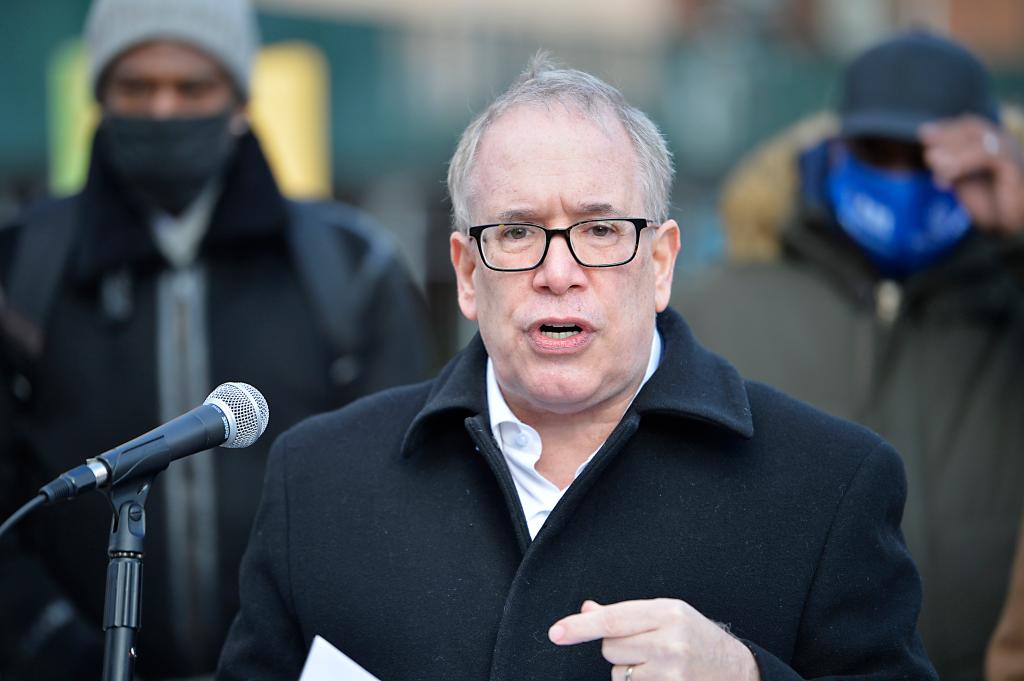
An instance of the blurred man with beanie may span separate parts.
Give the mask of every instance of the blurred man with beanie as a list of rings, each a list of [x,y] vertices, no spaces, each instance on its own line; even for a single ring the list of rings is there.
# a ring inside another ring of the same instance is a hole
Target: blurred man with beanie
[[[173,3],[162,0],[97,0],[91,10],[85,30],[85,37],[88,47],[90,80],[97,97],[101,96],[102,78],[109,66],[130,48],[152,39],[173,39],[199,49],[214,59],[227,75],[243,101],[249,98],[253,63],[259,44],[258,29],[255,16],[246,0],[220,0],[216,3],[205,0],[179,0]]]
[[[85,31],[92,85],[102,110],[86,186],[77,196],[32,207],[11,228],[0,230],[0,514],[5,518],[48,479],[201,403],[212,388],[227,380],[244,380],[261,389],[271,406],[270,426],[262,441],[240,454],[202,454],[178,461],[159,477],[148,500],[143,618],[137,647],[139,675],[151,679],[210,674],[237,603],[237,570],[259,494],[267,451],[274,436],[308,414],[330,409],[374,390],[419,379],[427,370],[421,300],[389,242],[359,211],[334,203],[297,203],[283,198],[249,125],[246,109],[258,39],[254,12],[245,0],[96,0]],[[0,549],[0,678],[84,679],[99,675],[103,649],[102,616],[110,506],[99,494],[33,514]]]
[[[680,285],[676,300],[699,338],[750,375],[833,413],[862,423],[882,434],[904,456],[908,475],[908,501],[902,527],[923,579],[922,636],[940,677],[950,681],[981,679],[984,651],[1004,597],[1024,492],[1024,252],[1024,166],[1019,145],[1001,119],[985,67],[962,45],[928,32],[902,33],[862,53],[844,70],[836,125],[801,125],[762,148],[741,166],[724,190],[723,213],[733,253],[760,253],[758,261],[736,262]]]

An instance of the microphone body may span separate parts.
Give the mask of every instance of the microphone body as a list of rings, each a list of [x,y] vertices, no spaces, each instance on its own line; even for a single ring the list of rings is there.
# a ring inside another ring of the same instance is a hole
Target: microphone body
[[[75,497],[84,492],[101,487],[111,487],[137,480],[143,481],[165,469],[172,461],[221,445],[228,447],[246,447],[264,432],[269,416],[266,402],[256,389],[244,383],[225,383],[212,392],[204,404],[144,434],[105,452],[62,474],[39,490],[49,503]]]

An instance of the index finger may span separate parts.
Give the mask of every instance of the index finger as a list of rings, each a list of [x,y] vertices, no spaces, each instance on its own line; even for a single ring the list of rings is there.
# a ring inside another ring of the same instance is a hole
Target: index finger
[[[1006,160],[1001,152],[1006,144],[1004,133],[997,125],[978,116],[971,115],[924,124],[919,130],[920,138],[925,148],[925,160],[939,184],[949,186],[977,174],[996,172],[1000,163]]]
[[[922,124],[918,129],[918,136],[921,142],[926,145],[959,145],[977,139],[987,130],[998,131],[998,126],[990,120],[974,114],[966,114],[957,117],[933,120]]]
[[[549,630],[549,640],[558,645],[570,645],[607,638],[617,638],[635,635],[655,630],[665,622],[668,611],[666,606],[667,602],[662,599],[625,601],[603,606],[589,607],[582,612],[565,617],[556,622]]]

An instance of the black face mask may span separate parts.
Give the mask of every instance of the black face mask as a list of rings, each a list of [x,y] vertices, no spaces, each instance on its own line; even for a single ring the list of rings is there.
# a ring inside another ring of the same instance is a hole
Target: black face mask
[[[235,137],[229,131],[232,110],[209,116],[161,119],[106,114],[102,122],[105,150],[117,175],[148,204],[176,216],[191,204],[211,179],[223,169],[234,147]]]

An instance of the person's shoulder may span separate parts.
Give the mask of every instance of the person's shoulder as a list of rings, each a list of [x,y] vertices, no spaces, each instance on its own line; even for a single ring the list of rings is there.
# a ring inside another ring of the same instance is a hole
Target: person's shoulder
[[[812,470],[825,474],[843,469],[856,470],[866,457],[875,454],[883,457],[898,456],[888,442],[876,432],[862,425],[836,416],[759,381],[745,380],[746,390],[755,424],[755,437],[760,437],[781,456],[797,466],[809,466]]]
[[[897,523],[907,498],[908,486],[905,464],[899,452],[880,435],[861,425],[829,414],[797,399],[789,397],[765,384],[749,383],[748,389],[755,425],[755,438],[761,438],[757,451],[761,456],[758,485],[770,495],[773,504],[780,509],[797,509],[798,513],[819,518],[828,525],[844,522],[877,529],[880,523]]]
[[[17,231],[31,223],[43,220],[51,220],[60,215],[74,210],[81,202],[81,193],[62,196],[52,196],[48,195],[36,198],[26,203],[17,210],[12,219],[0,224],[0,232]]]
[[[846,441],[856,444],[873,446],[884,441],[879,434],[865,426],[850,420],[836,416],[816,406],[792,396],[773,386],[759,381],[747,379],[746,383],[747,393],[753,411],[761,414],[765,420],[764,426],[781,429],[802,431],[809,437],[818,438],[827,435],[833,440]]]
[[[815,480],[822,485],[845,484],[860,472],[868,460],[876,462],[872,467],[893,471],[902,471],[902,460],[894,448],[882,435],[858,423],[832,415],[765,383],[747,380],[746,389],[754,418],[756,437],[761,437],[765,449],[773,453],[772,458],[791,474],[801,471],[799,477],[812,487]],[[892,477],[891,482],[899,482],[902,474]]]
[[[292,222],[300,221],[312,226],[329,228],[343,244],[361,250],[370,248],[391,250],[392,245],[389,234],[371,215],[356,207],[343,202],[331,199],[315,200],[296,200],[288,199],[287,204]]]
[[[334,410],[308,417],[290,428],[279,437],[291,456],[317,457],[337,455],[341,452],[357,452],[369,446],[378,450],[397,450],[410,424],[426,403],[434,380],[394,387],[365,396]]]
[[[20,208],[15,213],[10,219],[0,221],[0,276],[9,271],[15,251],[16,244],[26,225],[36,222],[49,221],[57,218],[60,214],[74,209],[77,201],[77,195],[61,197],[53,197],[47,196],[33,200]]]

